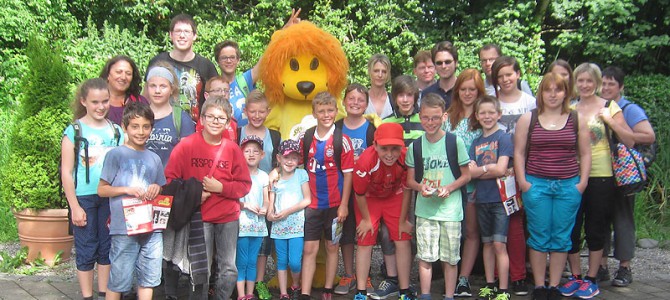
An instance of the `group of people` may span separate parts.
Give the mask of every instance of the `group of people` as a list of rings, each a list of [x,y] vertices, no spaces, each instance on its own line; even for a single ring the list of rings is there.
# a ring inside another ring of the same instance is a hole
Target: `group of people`
[[[635,242],[633,215],[634,196],[618,193],[613,177],[607,131],[628,146],[653,143],[655,134],[643,110],[623,97],[624,73],[616,67],[601,68],[586,62],[574,69],[562,59],[553,63],[540,83],[535,97],[528,83],[522,80],[519,62],[490,43],[478,51],[482,70],[466,69],[457,74],[459,52],[451,42],[439,42],[429,51],[419,51],[414,58],[414,76],[401,75],[391,80],[391,63],[387,56],[375,53],[368,62],[370,89],[352,82],[341,96],[321,91],[312,102],[312,113],[318,124],[305,132],[300,140],[281,140],[278,132],[263,126],[271,108],[265,95],[255,87],[258,67],[239,73],[240,49],[232,40],[217,44],[213,52],[222,75],[208,59],[192,51],[198,30],[192,17],[181,14],[171,20],[169,35],[174,48],[151,59],[143,82],[134,60],[122,55],[108,60],[99,77],[81,83],[74,100],[74,123],[65,129],[62,141],[63,186],[70,207],[75,239],[77,274],[83,299],[93,299],[94,268],[97,264],[98,297],[117,299],[135,287],[139,299],[150,299],[163,278],[167,299],[177,299],[180,274],[190,276],[189,299],[230,298],[235,291],[239,300],[272,298],[265,283],[266,260],[274,248],[280,299],[310,299],[320,244],[325,246],[325,281],[322,299],[354,291],[354,300],[381,299],[396,295],[404,299],[430,299],[434,265],[440,267],[445,283],[444,298],[477,296],[483,299],[509,299],[511,294],[527,295],[526,261],[530,262],[533,278],[532,299],[560,299],[561,295],[590,299],[599,293],[597,281],[609,279],[606,260],[613,223],[615,257],[621,262],[611,284],[624,287],[632,282],[631,264]],[[168,228],[129,236],[123,201],[130,198],[149,201],[161,194],[174,196]],[[382,244],[384,280],[374,289],[370,280],[372,246]],[[486,283],[474,294],[469,281],[481,244]],[[578,255],[583,224],[589,249],[588,271],[583,276]],[[418,259],[419,287],[412,288],[410,273],[414,259]],[[340,249],[345,269],[340,281],[335,285]],[[560,280],[568,261],[572,276],[562,286]],[[340,97],[348,115],[336,121]],[[383,119],[378,128],[370,114]],[[549,257],[549,278],[544,278]],[[295,12],[288,24],[298,20]]]

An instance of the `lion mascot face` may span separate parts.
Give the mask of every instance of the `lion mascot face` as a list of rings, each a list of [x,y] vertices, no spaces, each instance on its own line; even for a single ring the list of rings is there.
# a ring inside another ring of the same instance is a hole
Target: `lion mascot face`
[[[340,43],[335,37],[307,21],[306,20],[274,33],[271,40],[259,63],[260,78],[265,88],[265,93],[272,109],[266,121],[266,126],[281,132],[283,139],[294,138],[307,128],[316,124],[311,117],[312,105],[311,101],[318,92],[327,91],[337,98],[341,99],[341,94],[347,83],[348,61]],[[338,108],[340,117],[344,115],[340,99],[338,101]]]

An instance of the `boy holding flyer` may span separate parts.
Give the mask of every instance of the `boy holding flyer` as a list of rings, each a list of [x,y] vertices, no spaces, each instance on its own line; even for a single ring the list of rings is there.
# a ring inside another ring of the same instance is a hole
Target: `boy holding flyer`
[[[506,188],[498,186],[499,179],[508,173],[509,164],[514,152],[511,136],[497,126],[502,113],[498,100],[491,96],[483,96],[475,104],[475,116],[478,123],[474,124],[473,129],[482,129],[482,135],[474,140],[470,149],[470,168],[471,176],[475,182],[475,201],[477,208],[477,216],[483,248],[483,257],[486,280],[486,285],[480,289],[479,296],[485,299],[510,299],[508,291],[509,283],[509,258],[506,246],[509,221],[509,215],[499,193]],[[496,267],[498,272],[499,287],[495,287],[495,271]]]
[[[110,252],[111,270],[106,299],[120,299],[122,292],[131,290],[133,277],[128,274],[136,274],[138,299],[152,299],[153,287],[158,286],[161,280],[162,246],[162,236],[160,231],[150,231],[133,235],[129,230],[136,227],[129,216],[124,215],[124,200],[153,201],[158,195],[162,187],[166,182],[161,161],[158,155],[145,149],[145,145],[151,133],[154,123],[154,115],[149,106],[134,102],[127,105],[122,119],[123,129],[128,139],[123,146],[115,148],[108,153],[104,161],[97,193],[102,197],[110,197],[110,222],[111,247]],[[133,211],[137,214],[141,213],[142,208],[150,205],[127,208],[128,215]],[[149,211],[146,217],[151,224],[153,214]]]

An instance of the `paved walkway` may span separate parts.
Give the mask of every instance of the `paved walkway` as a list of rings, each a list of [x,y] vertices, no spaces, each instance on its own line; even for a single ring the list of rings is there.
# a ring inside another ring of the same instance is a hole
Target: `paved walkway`
[[[81,299],[78,283],[69,281],[63,281],[56,278],[35,276],[19,276],[0,274],[0,299],[14,300],[23,299],[37,299],[41,300],[62,299]],[[600,286],[601,294],[593,299],[670,299],[670,274],[658,274],[656,280],[641,282],[636,281],[626,288],[613,288],[607,281]],[[444,285],[439,281],[434,281],[433,286],[433,291],[436,292],[442,290]],[[154,299],[165,299],[161,288],[156,288]],[[353,297],[351,296],[338,296],[332,298],[335,300],[349,300]],[[530,299],[530,296],[521,297],[513,295],[512,299]],[[441,295],[435,293],[432,299],[442,299]],[[460,299],[477,299],[476,298],[462,298]],[[179,299],[188,299],[185,296]]]

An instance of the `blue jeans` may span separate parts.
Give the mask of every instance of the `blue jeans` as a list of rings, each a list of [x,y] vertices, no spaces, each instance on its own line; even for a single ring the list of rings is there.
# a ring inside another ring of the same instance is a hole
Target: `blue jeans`
[[[97,195],[86,195],[84,196],[77,196],[78,203],[86,213],[87,221],[86,225],[82,227],[73,225],[73,230],[76,254],[76,262],[77,270],[82,271],[89,271],[93,269],[95,264],[106,265],[110,264],[109,254],[111,241],[107,224],[110,214],[109,198],[104,198]]]
[[[530,234],[527,242],[528,246],[539,252],[566,252],[572,248],[571,235],[575,222],[575,218],[581,202],[581,195],[576,187],[580,180],[579,176],[567,179],[549,179],[526,175],[526,179],[531,185],[530,189],[522,195],[527,218],[527,227]]]
[[[155,287],[159,285],[161,281],[163,246],[162,234],[159,232],[154,232],[130,236],[122,235],[113,235],[111,244],[110,257],[112,262],[111,267],[108,289],[114,292],[125,292],[131,290],[133,279],[135,273],[137,285],[141,287]]]
[[[236,285],[238,271],[235,263],[236,261],[237,242],[239,230],[239,220],[226,223],[212,223],[204,222],[204,233],[208,263],[208,272],[211,276],[211,264],[216,256],[217,270],[215,283],[216,287],[214,299],[219,300],[229,299]],[[205,286],[205,292],[209,287]],[[213,252],[216,248],[216,253]]]
[[[477,216],[481,239],[482,243],[489,243],[496,242],[507,243],[507,238],[510,218],[507,214],[503,206],[502,202],[494,202],[492,203],[476,203]]]

